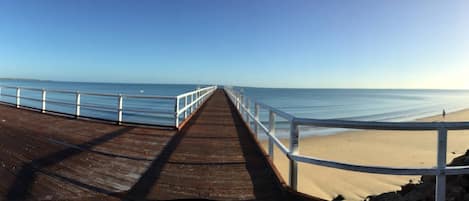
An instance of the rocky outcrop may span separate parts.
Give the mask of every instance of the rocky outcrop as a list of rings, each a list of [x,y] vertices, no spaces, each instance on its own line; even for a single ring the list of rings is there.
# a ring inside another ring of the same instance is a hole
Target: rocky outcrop
[[[422,176],[420,182],[416,184],[412,183],[402,186],[401,190],[396,192],[390,192],[379,195],[371,196],[367,197],[366,201],[435,201],[435,176]],[[447,176],[446,201],[469,201],[469,175],[455,175],[453,176]],[[448,166],[458,166],[469,165],[469,149],[465,154],[461,156],[454,159]]]

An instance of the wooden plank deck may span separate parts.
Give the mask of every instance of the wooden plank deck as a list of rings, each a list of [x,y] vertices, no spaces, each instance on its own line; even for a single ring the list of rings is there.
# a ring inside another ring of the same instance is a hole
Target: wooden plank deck
[[[179,133],[173,130],[128,126],[121,126],[42,114],[36,112],[0,105],[0,200],[165,200],[188,199],[230,200],[312,200],[312,198],[289,191],[284,187],[259,146],[233,106],[229,101],[223,91],[218,90],[200,109]]]
[[[166,145],[176,133],[174,130],[168,130],[149,128],[117,126],[113,125],[42,114],[36,112],[4,106],[0,106],[0,179],[0,200],[114,200],[119,200],[117,194],[124,192],[131,188],[138,180],[155,158],[157,158]]]

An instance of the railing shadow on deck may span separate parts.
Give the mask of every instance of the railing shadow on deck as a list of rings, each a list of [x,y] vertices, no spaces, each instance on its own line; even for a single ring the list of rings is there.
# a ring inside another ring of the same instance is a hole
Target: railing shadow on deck
[[[244,123],[241,117],[233,104],[228,100],[229,109],[233,119],[235,120],[235,124],[237,132],[239,136],[239,140],[243,151],[243,156],[246,160],[246,167],[253,183],[254,193],[256,198],[260,198],[265,197],[265,188],[261,188],[260,184],[255,181],[259,175],[259,173],[265,174],[269,178],[271,178],[270,181],[273,188],[271,193],[278,192],[278,190],[282,191],[282,195],[270,195],[273,197],[285,197],[285,192],[281,184],[282,182],[277,176],[274,171],[269,165],[267,161],[264,157],[266,157],[258,146],[253,134],[252,134],[247,126]],[[257,160],[251,156],[254,152],[256,154],[263,160]],[[264,194],[259,190],[264,189]],[[276,192],[274,188],[279,188]],[[258,169],[262,166],[262,170]],[[229,98],[224,94],[227,99]]]
[[[261,129],[268,137],[269,142],[268,146],[269,154],[273,158],[273,149],[275,145],[289,160],[289,184],[292,189],[296,191],[298,182],[298,162],[314,165],[358,172],[377,174],[396,175],[432,175],[436,176],[436,180],[435,201],[446,201],[446,175],[460,175],[469,173],[469,166],[446,167],[446,159],[448,136],[448,130],[469,130],[469,122],[387,122],[365,121],[340,120],[336,119],[314,119],[297,117],[285,112],[265,104],[257,101],[253,101],[238,91],[234,91],[231,87],[226,87],[225,90],[229,96],[233,104],[235,104],[240,114],[245,117],[244,119],[247,125],[254,123],[254,132],[258,134]],[[298,150],[300,130],[299,126],[354,129],[377,130],[421,131],[437,131],[437,167],[404,167],[370,166],[327,160],[310,156],[301,155]],[[276,116],[279,116],[288,121],[290,125],[289,147],[287,148],[279,139],[275,134]],[[259,116],[260,108],[266,109],[269,114],[269,128],[260,120]],[[250,104],[254,102],[254,114],[252,113]]]
[[[129,200],[145,200],[153,187],[157,182],[161,175],[161,172],[166,164],[170,163],[169,159],[188,131],[202,114],[210,101],[215,96],[209,97],[209,99],[181,130],[173,137],[161,153],[159,157],[155,159],[145,173],[141,176],[140,180],[136,183],[122,200],[128,201]],[[261,186],[265,183],[254,182],[260,171],[271,171],[263,168],[263,170],[259,170],[259,165],[255,165],[264,162],[261,160],[257,160],[252,157],[252,151],[259,151],[255,149],[255,142],[249,136],[249,129],[243,125],[241,117],[238,114],[234,107],[229,101],[223,92],[217,92],[222,94],[223,98],[226,98],[227,103],[230,110],[231,116],[234,120],[238,137],[233,137],[238,139],[242,147],[243,155],[247,162],[238,162],[234,163],[232,162],[210,163],[196,163],[199,165],[222,165],[245,164],[248,172],[253,182],[253,187],[254,195],[257,197],[265,196],[265,187]],[[186,163],[182,162],[178,162],[177,164],[194,164],[190,162]],[[192,200],[208,200],[198,198],[196,199],[189,199]],[[216,137],[210,137],[206,139],[216,139]],[[220,139],[224,139],[226,137],[221,136]],[[258,153],[260,157],[264,156],[260,153]]]
[[[37,173],[41,173],[70,182],[75,185],[97,192],[110,195],[113,193],[104,189],[86,184],[79,181],[62,176],[58,174],[42,170],[47,167],[61,162],[71,157],[75,156],[106,142],[124,134],[134,128],[131,127],[125,127],[115,131],[101,136],[81,144],[79,146],[85,149],[78,149],[71,147],[52,153],[38,159],[36,159],[22,166],[20,170],[17,174],[16,178],[10,187],[6,196],[7,200],[18,200],[16,201],[26,200],[30,196],[30,192],[37,177]]]
[[[126,127],[101,136],[76,146],[81,148],[69,147],[64,149],[47,155],[34,160],[22,166],[15,180],[10,187],[6,196],[7,200],[27,200],[31,192],[30,192],[39,173],[56,178],[91,191],[108,195],[123,200],[145,200],[160,177],[162,170],[172,154],[185,136],[186,133],[201,115],[208,104],[203,104],[200,109],[192,118],[188,124],[176,134],[171,137],[168,143],[157,157],[153,161],[146,171],[142,174],[140,178],[132,187],[128,192],[113,192],[99,187],[84,183],[44,169],[49,166],[59,163],[69,158],[90,150],[95,147],[124,134],[129,132],[134,127]],[[255,142],[249,133],[249,129],[243,124],[241,118],[232,104],[226,99],[231,115],[234,120],[234,126],[236,127],[238,136],[246,163],[246,168],[253,182],[253,190],[256,197],[261,196],[265,196],[265,187],[260,186],[266,183],[264,182],[254,182],[259,172],[270,171],[269,169],[259,170],[260,166],[264,167],[266,164],[258,165],[265,162],[256,157],[253,157],[253,152],[257,152]],[[233,164],[229,162],[217,164],[209,163],[214,165]],[[223,98],[227,98],[223,91],[217,93],[223,93]],[[273,179],[266,182],[276,182]],[[259,157],[263,157],[260,152]],[[266,173],[271,175],[271,172]]]
[[[199,109],[192,117],[187,124],[172,137],[167,144],[156,158],[152,162],[145,172],[143,173],[139,179],[131,188],[120,200],[126,201],[137,200],[146,200],[146,198],[150,193],[152,188],[156,183],[160,177],[163,169],[165,165],[169,160],[170,157],[182,140],[186,133],[193,123],[200,115],[206,106],[204,103]],[[207,102],[212,98],[211,96]]]

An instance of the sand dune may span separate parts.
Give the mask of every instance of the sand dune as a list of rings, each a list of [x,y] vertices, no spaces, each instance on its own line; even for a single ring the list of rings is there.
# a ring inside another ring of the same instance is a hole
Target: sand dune
[[[437,131],[388,131],[358,130],[343,132],[335,135],[301,138],[299,148],[301,154],[327,159],[365,165],[376,165],[400,167],[432,167],[436,165]],[[364,200],[366,196],[391,191],[400,190],[400,186],[409,182],[417,182],[421,176],[400,176],[369,174],[340,170],[299,163],[299,191],[326,199],[331,199],[339,194],[343,195],[348,200]],[[448,131],[448,144],[447,161],[449,162],[454,158],[465,153],[469,146],[469,131]],[[469,121],[469,109],[447,114],[444,120],[440,115],[416,120],[425,122],[440,121]],[[287,158],[276,149],[274,161],[286,182],[288,179],[288,167]],[[288,145],[287,139],[284,144]],[[267,143],[263,142],[264,148]]]

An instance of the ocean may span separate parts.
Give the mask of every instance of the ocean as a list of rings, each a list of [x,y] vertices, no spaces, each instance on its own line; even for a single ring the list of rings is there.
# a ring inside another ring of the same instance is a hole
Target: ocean
[[[444,109],[447,113],[469,108],[469,90],[444,90],[422,89],[289,89],[267,88],[238,87],[234,90],[240,90],[247,96],[255,101],[261,102],[298,117],[321,119],[336,119],[347,120],[370,121],[398,122],[407,121],[414,121],[420,118],[441,114]],[[300,127],[300,136],[323,135],[333,134],[343,131],[347,129],[333,128]],[[285,120],[279,119],[277,122],[277,134],[283,138],[288,137],[289,123]],[[268,112],[264,110],[260,110],[260,117],[261,121],[268,125]],[[255,109],[251,104],[251,110]]]
[[[50,90],[61,90],[84,93],[88,92],[91,93],[116,94],[146,96],[176,96],[183,93],[195,90],[198,87],[204,87],[201,85],[175,84],[133,84],[111,83],[96,83],[74,82],[48,81],[24,80],[0,80],[0,86],[8,86],[43,89]],[[124,98],[123,103],[123,118],[124,122],[135,123],[140,123],[153,125],[174,126],[174,115],[170,113],[174,112],[174,100],[157,99],[147,98]],[[107,120],[116,121],[117,117],[118,97],[107,97],[88,95],[83,94],[81,97],[81,116],[86,117],[90,117]],[[75,114],[76,95],[72,93],[59,93],[48,91],[46,108],[51,111],[69,114]],[[21,105],[36,108],[41,108],[41,102],[31,99],[41,99],[41,91],[21,90]],[[14,104],[17,100],[13,97],[8,97],[16,95],[16,89],[2,88],[0,97],[0,101]]]
[[[253,100],[262,102],[299,117],[323,119],[335,119],[373,121],[411,121],[428,116],[441,114],[443,109],[448,113],[469,107],[469,90],[414,90],[392,89],[285,89],[271,88],[235,87]],[[136,84],[65,82],[23,80],[0,80],[0,86],[14,86],[85,92],[91,92],[113,94],[174,96],[203,86],[183,84]],[[142,111],[146,113],[124,111],[124,119],[130,122],[170,125],[175,120],[171,115],[158,113],[170,112],[174,110],[174,103],[170,101],[157,101],[149,99],[142,100],[124,100],[124,107],[138,111]],[[106,119],[115,120],[117,114],[113,106],[117,105],[116,97],[104,98],[82,96],[82,104],[94,107],[82,108],[82,115]],[[334,134],[344,129],[301,128],[301,136]],[[67,102],[74,103],[76,98],[73,94],[47,93],[47,101]],[[75,109],[72,105],[48,104],[47,109],[56,111],[73,114]],[[15,98],[3,95],[16,95],[16,90],[3,88],[1,92],[0,101],[15,103]],[[288,132],[288,123],[284,120],[278,119],[278,133],[280,137],[286,137]],[[40,102],[25,99],[20,103],[32,107],[40,108]],[[22,91],[22,96],[36,98],[41,97],[39,92]],[[268,123],[267,111],[261,110],[261,121]]]

